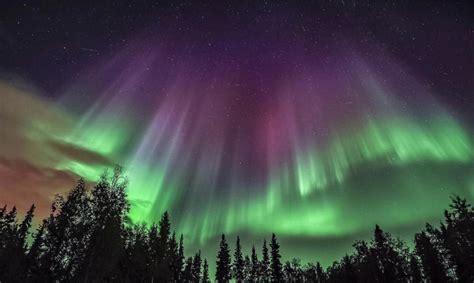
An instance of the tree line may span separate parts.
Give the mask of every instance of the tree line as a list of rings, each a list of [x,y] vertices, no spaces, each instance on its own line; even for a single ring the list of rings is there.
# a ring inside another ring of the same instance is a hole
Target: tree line
[[[56,196],[52,204],[49,216],[45,218],[35,232],[31,229],[35,208],[33,204],[20,222],[15,208],[0,207],[0,282],[211,282],[208,261],[198,253],[185,257],[183,236],[172,233],[169,214],[165,212],[158,223],[150,226],[132,224],[127,217],[129,209],[126,193],[127,179],[123,176],[122,169],[117,166],[112,174],[104,173],[89,191],[81,178],[67,196]],[[456,196],[444,214],[444,220],[437,228],[429,224],[414,237],[414,249],[410,249],[405,242],[393,237],[376,225],[372,241],[358,241],[353,245],[355,251],[324,269],[319,262],[302,265],[299,259],[283,262],[277,237],[273,234],[269,243],[264,240],[259,253],[253,245],[250,255],[243,255],[240,237],[237,237],[232,253],[225,235],[221,237],[216,262],[215,282],[227,282],[234,280],[238,282],[474,282],[474,208],[466,200]]]

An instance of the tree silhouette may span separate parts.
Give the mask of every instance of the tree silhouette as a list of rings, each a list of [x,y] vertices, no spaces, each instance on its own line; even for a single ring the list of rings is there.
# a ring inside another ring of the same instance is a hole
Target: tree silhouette
[[[83,227],[78,232],[79,238],[88,235],[86,226],[91,225],[89,243],[85,252],[80,269],[80,273],[75,276],[86,281],[102,281],[112,280],[118,277],[119,265],[119,261],[125,253],[125,246],[123,237],[124,233],[123,222],[129,210],[129,206],[125,190],[128,184],[127,179],[123,176],[121,167],[116,166],[111,177],[105,172],[92,192],[91,205],[92,214],[91,217],[91,223],[82,223]],[[138,250],[133,250],[136,255],[143,253],[145,255],[147,254],[145,236],[140,233],[136,239],[139,243],[134,247]],[[87,199],[84,193],[85,189],[81,187],[80,199]],[[80,201],[78,203],[88,207]],[[82,239],[83,243],[87,241]]]
[[[254,282],[259,280],[259,276],[260,262],[259,262],[255,247],[256,246],[252,246],[251,260],[252,268],[251,266],[250,277],[250,281]]]
[[[176,240],[176,236],[174,232],[170,238],[169,247],[169,260],[171,275],[171,281],[176,282],[180,280],[181,271],[182,267],[182,260],[180,256],[179,251],[180,248]]]
[[[181,233],[180,239],[178,251],[177,260],[177,265],[176,270],[179,270],[179,280],[181,280],[182,274],[184,267],[185,262],[184,264],[185,259],[184,252],[184,241],[183,236]]]
[[[375,276],[382,282],[388,282],[393,281],[393,278],[397,278],[407,280],[409,276],[407,272],[408,268],[408,263],[404,254],[406,249],[400,241],[395,241],[389,234],[384,232],[377,224],[374,233],[374,238],[371,250],[371,255],[376,261]]]
[[[203,268],[202,280],[200,281],[203,283],[210,283],[209,272],[209,268],[208,263],[206,259],[204,259]]]
[[[449,267],[455,270],[457,279],[461,282],[474,282],[474,209],[465,199],[461,199],[458,195],[452,198],[451,211],[445,210],[444,214],[446,222],[441,224],[440,229],[435,230],[435,234],[442,243],[447,252]]]
[[[201,253],[199,250],[195,255],[193,261],[192,273],[193,281],[199,283],[201,279]]]
[[[224,234],[222,234],[220,245],[220,248],[217,256],[216,267],[216,281],[219,282],[228,282],[231,278],[231,264],[230,251],[227,243]]]
[[[416,256],[417,255],[412,254],[410,257],[410,282],[414,282],[414,283],[418,282],[422,282],[422,272],[421,274],[420,264]]]
[[[247,255],[245,255],[244,260],[243,281],[245,282],[247,282],[251,281],[252,263],[250,257]]]
[[[19,222],[15,206],[8,210],[6,206],[0,208],[0,282],[210,282],[208,261],[202,258],[200,251],[185,260],[183,234],[177,243],[176,233],[171,233],[171,222],[168,213],[164,212],[158,225],[133,225],[127,218],[129,206],[126,194],[127,181],[120,167],[116,167],[112,175],[104,173],[92,190],[87,190],[84,180],[80,179],[72,190],[65,196],[56,196],[51,206],[50,214],[38,227],[35,232],[30,231],[34,216],[34,205],[27,211],[24,218]],[[299,258],[281,263],[280,246],[274,233],[270,245],[270,254],[265,239],[262,248],[262,260],[259,261],[254,245],[250,257],[243,254],[240,240],[237,236],[233,266],[231,262],[230,250],[223,234],[217,256],[215,277],[217,282],[229,282],[232,276],[239,282],[456,282],[473,282],[474,238],[474,212],[472,206],[464,199],[453,197],[451,206],[444,212],[444,221],[437,228],[427,224],[424,230],[415,235],[415,249],[411,252],[404,242],[391,236],[376,225],[372,241],[357,241],[354,245],[355,251],[330,265],[325,272],[319,263],[309,263],[302,268]]]
[[[260,280],[264,282],[270,282],[271,280],[271,274],[270,263],[269,252],[267,246],[266,240],[264,239],[262,250],[262,259],[260,269]]]
[[[38,248],[37,258],[32,260],[36,261],[38,266],[32,269],[37,270],[40,277],[35,279],[40,280],[64,281],[70,280],[77,275],[77,271],[83,265],[87,250],[87,245],[90,241],[92,226],[94,225],[95,215],[92,200],[87,193],[84,180],[80,179],[77,184],[70,192],[66,198],[60,196],[56,196],[51,208],[50,216],[43,223],[43,232],[41,235],[42,239],[37,240],[41,244]],[[106,178],[105,173],[95,188],[105,186]]]
[[[26,279],[27,271],[27,265],[28,261],[26,253],[27,251],[26,240],[34,214],[35,207],[33,204],[28,211],[23,221],[19,225],[17,221],[17,211],[15,206],[7,213],[7,209],[5,205],[0,211],[0,281],[10,282],[11,281],[23,281]]]
[[[183,282],[193,282],[193,259],[192,257],[188,257],[186,260],[183,273],[183,279],[182,277]]]
[[[429,236],[424,231],[415,235],[415,241],[416,251],[418,255],[421,259],[421,262],[426,279],[431,282],[447,282],[448,278],[445,266],[443,265],[440,253],[431,242]]]
[[[275,234],[272,234],[271,245],[270,243],[271,251],[271,281],[274,282],[283,282],[283,278],[282,265],[280,260],[281,256],[279,250],[280,246],[277,241],[276,236]]]
[[[233,272],[236,282],[241,282],[245,279],[244,276],[244,271],[245,265],[242,253],[240,241],[240,239],[238,235],[237,237],[234,255]]]
[[[326,275],[324,271],[319,262],[317,262],[315,268],[316,282],[320,283],[321,282],[325,282],[326,280]]]

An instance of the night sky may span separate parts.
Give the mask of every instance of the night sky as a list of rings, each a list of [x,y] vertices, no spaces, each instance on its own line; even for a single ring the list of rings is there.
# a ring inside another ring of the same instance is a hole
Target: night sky
[[[38,207],[40,216],[46,216],[54,194],[67,192],[81,175],[92,183],[106,169],[117,163],[124,166],[130,181],[128,194],[132,205],[130,216],[136,223],[151,223],[167,210],[178,233],[183,233],[191,252],[202,248],[205,257],[214,258],[220,233],[226,233],[233,244],[235,235],[240,235],[246,251],[275,232],[281,241],[284,258],[299,257],[305,262],[318,260],[326,265],[350,251],[354,240],[368,238],[377,222],[386,230],[407,240],[427,222],[438,223],[453,193],[473,200],[474,192],[474,6],[468,2],[379,1],[344,1],[240,1],[235,3],[224,1],[147,1],[99,3],[93,6],[73,1],[3,1],[0,11],[0,202],[26,209],[33,201]]]

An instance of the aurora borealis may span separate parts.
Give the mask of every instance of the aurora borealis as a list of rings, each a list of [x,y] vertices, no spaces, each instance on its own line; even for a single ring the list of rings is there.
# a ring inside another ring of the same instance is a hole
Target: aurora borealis
[[[269,4],[264,2],[246,7],[168,3],[143,16],[148,7],[130,7],[138,14],[119,12],[119,8],[104,7],[103,14],[111,17],[111,22],[87,13],[88,7],[60,8],[56,11],[11,7],[10,25],[18,23],[10,38],[30,28],[40,38],[50,25],[40,20],[36,32],[34,17],[23,23],[30,13],[58,15],[57,41],[31,39],[5,40],[5,51],[21,45],[4,64],[3,79],[0,85],[0,122],[2,126],[0,141],[0,202],[25,208],[35,201],[45,216],[54,194],[68,191],[80,175],[92,183],[103,171],[117,163],[124,167],[130,180],[128,194],[131,204],[130,218],[137,223],[156,222],[164,211],[169,211],[174,228],[195,248],[202,248],[206,256],[214,255],[216,239],[222,232],[232,236],[239,234],[247,248],[275,232],[281,240],[284,255],[329,263],[349,251],[352,240],[369,236],[376,223],[398,236],[410,235],[428,221],[437,223],[453,192],[472,199],[474,195],[473,59],[473,24],[462,6],[412,7],[413,13],[405,17],[402,12],[407,7],[361,6],[341,2],[324,5]],[[85,31],[77,31],[70,14],[89,16]],[[8,36],[12,28],[7,24],[2,28]]]

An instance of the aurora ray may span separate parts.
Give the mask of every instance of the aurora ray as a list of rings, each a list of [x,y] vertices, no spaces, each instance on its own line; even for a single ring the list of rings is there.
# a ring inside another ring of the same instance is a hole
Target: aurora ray
[[[316,253],[305,249],[313,246],[325,264],[347,252],[352,240],[367,235],[375,223],[402,236],[420,227],[427,221],[437,221],[453,193],[474,198],[474,157],[472,117],[464,115],[449,103],[453,97],[471,97],[474,88],[451,89],[449,94],[415,71],[414,65],[425,70],[417,63],[426,55],[418,50],[416,60],[401,60],[388,39],[375,31],[366,32],[368,19],[351,14],[336,19],[322,15],[323,23],[300,6],[293,9],[275,8],[276,12],[261,17],[259,24],[251,25],[255,18],[242,20],[228,11],[229,22],[240,28],[222,31],[213,21],[191,15],[185,20],[172,17],[167,24],[146,29],[141,33],[128,36],[83,66],[49,94],[6,78],[0,85],[1,98],[0,121],[5,130],[0,138],[0,202],[17,203],[26,207],[38,196],[41,212],[45,214],[53,194],[67,191],[80,175],[92,183],[106,169],[118,163],[124,166],[130,181],[128,195],[132,204],[130,218],[137,223],[153,223],[166,209],[171,215],[173,225],[194,248],[204,247],[204,255],[212,255],[216,247],[209,247],[220,234],[241,235],[244,244],[255,243],[275,231],[288,248],[283,254],[309,259]],[[412,38],[426,36],[430,45],[438,36],[419,31]],[[472,65],[463,57],[457,61],[472,75]],[[450,31],[465,32],[461,23],[456,22]],[[439,57],[427,52],[426,56],[434,63]],[[23,178],[21,171],[27,171],[30,179]],[[354,26],[347,24],[348,19],[356,21]],[[340,25],[329,24],[333,20]]]

